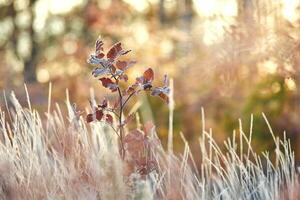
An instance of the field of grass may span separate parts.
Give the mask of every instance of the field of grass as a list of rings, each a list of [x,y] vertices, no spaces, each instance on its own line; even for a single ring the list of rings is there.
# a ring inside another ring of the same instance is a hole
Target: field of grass
[[[204,110],[202,108],[202,131],[199,135],[199,147],[201,151],[200,155],[192,155],[183,134],[181,135],[185,145],[184,152],[179,155],[172,154],[172,122],[170,128],[168,150],[164,149],[159,142],[153,127],[147,136],[149,143],[156,144],[150,147],[154,167],[146,173],[142,173],[136,164],[122,160],[118,151],[117,137],[107,124],[99,122],[87,124],[83,118],[77,116],[67,97],[66,106],[58,105],[54,108],[50,108],[50,101],[48,112],[41,114],[32,109],[28,98],[28,105],[20,105],[13,92],[5,101],[6,107],[1,107],[0,126],[0,199],[192,199],[259,199],[263,200],[274,199],[296,199],[300,198],[298,190],[299,186],[298,170],[295,165],[294,154],[288,139],[281,140],[274,135],[266,117],[262,114],[273,138],[275,146],[274,152],[266,152],[259,156],[251,147],[252,127],[256,125],[251,122],[251,127],[244,130],[240,120],[240,130],[233,133],[232,137],[224,142],[226,149],[220,148],[213,138],[212,130],[205,126]],[[201,157],[202,161],[201,166],[196,166],[193,158],[197,156]],[[62,110],[67,110],[69,116],[64,116]],[[132,152],[139,156],[144,152]]]

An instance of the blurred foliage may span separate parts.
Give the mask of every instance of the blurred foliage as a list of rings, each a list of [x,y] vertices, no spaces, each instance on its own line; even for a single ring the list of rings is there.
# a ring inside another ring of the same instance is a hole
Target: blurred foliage
[[[249,130],[250,116],[254,114],[254,144],[258,150],[272,146],[267,127],[261,115],[263,111],[270,120],[276,134],[282,137],[285,129],[294,146],[300,145],[300,108],[299,97],[300,77],[299,12],[297,3],[292,4],[288,1],[248,0],[80,0],[74,1],[26,0],[1,0],[0,5],[0,88],[7,91],[15,90],[25,105],[26,101],[23,85],[23,81],[27,82],[33,104],[39,109],[47,109],[47,90],[49,81],[53,83],[52,102],[64,103],[66,88],[68,88],[71,100],[77,103],[82,110],[89,106],[90,88],[94,89],[96,98],[101,98],[105,92],[89,74],[91,70],[85,62],[92,49],[96,38],[100,35],[108,46],[117,41],[122,41],[123,45],[134,52],[128,58],[138,61],[138,68],[129,72],[135,75],[140,73],[150,65],[157,75],[169,74],[174,80],[175,109],[174,126],[175,147],[180,151],[182,143],[179,134],[181,130],[192,146],[197,144],[201,128],[201,106],[205,109],[207,127],[212,128],[219,133],[217,140],[222,141],[226,137],[231,135],[233,130],[238,130],[238,119],[242,118],[245,130]],[[142,121],[153,119],[164,144],[166,144],[168,129],[168,109],[157,99],[150,100],[145,96],[139,109]],[[300,156],[296,153],[297,159],[300,160]],[[1,99],[1,106],[5,102]]]

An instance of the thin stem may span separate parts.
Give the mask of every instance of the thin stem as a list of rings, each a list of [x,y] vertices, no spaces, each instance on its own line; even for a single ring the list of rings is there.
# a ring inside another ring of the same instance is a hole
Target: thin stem
[[[129,101],[132,96],[142,90],[137,90],[139,91],[135,91],[129,95],[127,99],[126,99],[122,105],[122,107],[125,107],[126,103]]]
[[[122,122],[123,108],[122,101],[123,97],[120,89],[118,85],[118,89],[117,87],[118,91],[120,100],[120,109],[119,120],[119,124],[120,130],[119,128],[120,134],[121,155],[122,159],[126,158],[125,157],[125,151],[123,143],[123,131]]]
[[[122,105],[123,98],[120,88],[118,80],[118,77],[117,79],[113,73],[112,72],[112,77],[115,79],[116,83],[118,86],[117,85],[117,90],[119,95],[120,101],[120,110],[118,118],[119,120],[119,128],[120,126],[119,130],[120,134],[119,133],[120,145],[120,151],[121,157],[124,161],[125,155],[125,151],[123,141],[123,130],[122,123],[123,107],[123,103]]]

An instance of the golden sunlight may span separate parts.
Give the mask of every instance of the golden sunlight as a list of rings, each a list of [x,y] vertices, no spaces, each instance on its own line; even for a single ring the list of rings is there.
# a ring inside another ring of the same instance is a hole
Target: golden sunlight
[[[299,14],[297,12],[297,8],[300,4],[300,0],[282,0],[283,5],[282,12],[284,17],[289,20],[293,22],[294,22],[299,19]]]
[[[202,15],[207,17],[215,15],[230,16],[236,16],[237,14],[237,1],[235,0],[208,0],[210,1],[204,0],[194,0],[195,6],[195,8],[198,14]]]
[[[134,7],[137,11],[144,12],[148,7],[149,6],[147,1],[143,0],[125,0],[123,1]]]

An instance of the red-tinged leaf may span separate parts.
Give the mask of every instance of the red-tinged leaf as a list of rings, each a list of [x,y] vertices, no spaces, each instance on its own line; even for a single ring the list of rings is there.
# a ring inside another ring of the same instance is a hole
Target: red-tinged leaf
[[[126,93],[129,94],[133,93],[135,90],[136,89],[132,86],[131,86],[127,88]]]
[[[99,121],[102,119],[103,115],[103,111],[101,110],[96,110],[95,115],[96,115],[96,119]]]
[[[102,83],[102,84],[104,87],[109,89],[113,92],[117,91],[118,85],[113,82],[110,78],[106,78],[104,77],[99,79]]]
[[[148,68],[144,73],[143,75],[144,79],[148,82],[152,82],[154,78],[154,73],[152,69],[150,68]]]
[[[86,117],[86,121],[89,123],[94,121],[94,115],[92,114],[88,114]]]
[[[99,55],[98,53],[96,57],[100,59],[104,57],[106,55],[103,53],[99,53]]]
[[[99,106],[98,104],[98,107],[103,109],[107,108],[108,104],[107,98],[106,100],[105,98]]]
[[[126,68],[128,63],[125,61],[119,61],[119,59],[116,63],[116,67],[121,70],[124,71]]]
[[[107,58],[111,60],[114,60],[118,55],[120,51],[122,51],[121,43],[120,42],[115,44],[114,44],[108,52],[107,54]]]
[[[130,86],[123,92],[123,95],[129,95],[136,91],[137,84],[134,84]]]
[[[99,51],[103,51],[103,43],[104,45],[103,41],[102,41],[99,39],[98,38],[95,44],[96,54],[97,52],[97,54],[101,52]]]
[[[106,114],[106,122],[110,124],[114,123],[113,122],[113,118],[110,114]]]
[[[113,61],[118,57],[122,55],[124,55],[130,52],[132,50],[126,50],[126,51],[122,49],[121,43],[120,42],[115,44],[114,44],[108,52],[107,54],[107,58],[111,61]]]
[[[168,95],[170,91],[170,88],[166,86],[162,87],[158,87],[153,89],[151,93],[151,95],[155,96],[159,96],[161,98],[166,102],[169,103],[169,99]]]
[[[136,78],[136,83],[141,86],[144,90],[150,90],[152,87],[152,82],[154,78],[154,73],[152,69],[150,68],[148,69],[144,72],[144,73],[142,77],[140,77]]]
[[[136,61],[128,61],[130,62],[124,61],[119,61],[119,59],[116,63],[116,67],[122,71],[124,71],[131,67],[135,64],[136,64]]]
[[[160,93],[158,96],[162,99],[167,103],[169,103],[169,99],[168,95],[164,94],[165,93]]]
[[[114,84],[114,83],[110,78],[106,78],[104,77],[99,79],[102,83],[103,86],[107,88],[109,84]]]

